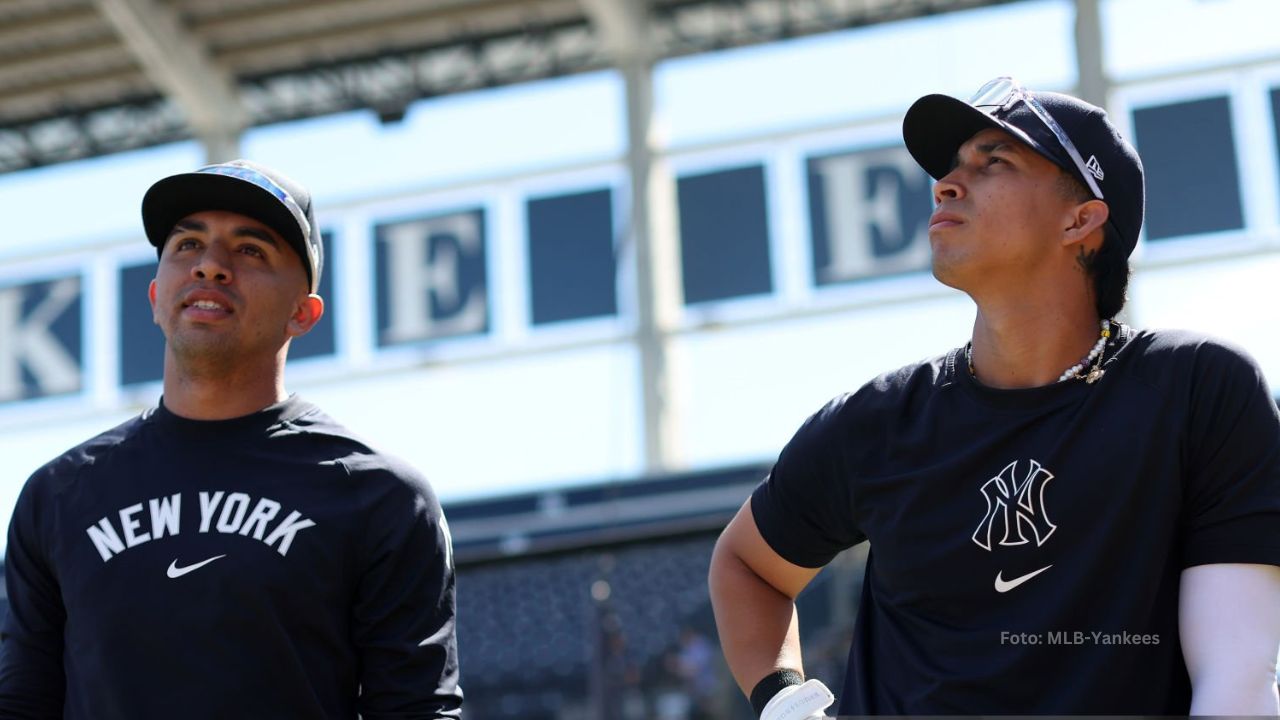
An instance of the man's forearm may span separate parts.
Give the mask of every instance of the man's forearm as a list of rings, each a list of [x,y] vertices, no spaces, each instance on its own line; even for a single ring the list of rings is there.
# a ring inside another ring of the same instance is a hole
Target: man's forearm
[[[756,684],[767,675],[780,668],[802,669],[798,624],[794,600],[765,582],[732,553],[718,545],[712,559],[709,581],[711,598],[722,649],[733,676],[745,695],[749,695]]]
[[[1193,566],[1182,571],[1179,593],[1179,631],[1182,648],[1192,687],[1191,715],[1275,715],[1279,712],[1275,677],[1277,649],[1280,644],[1280,622],[1275,609],[1280,600],[1280,567],[1239,562]]]

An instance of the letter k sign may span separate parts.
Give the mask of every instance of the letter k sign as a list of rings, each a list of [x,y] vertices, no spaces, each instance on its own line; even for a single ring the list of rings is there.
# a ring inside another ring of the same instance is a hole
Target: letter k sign
[[[22,398],[25,391],[24,372],[29,373],[41,395],[69,392],[80,388],[81,370],[78,358],[72,355],[54,330],[55,322],[80,296],[79,279],[69,278],[51,282],[43,300],[29,310],[25,310],[30,286],[0,289],[0,402]]]

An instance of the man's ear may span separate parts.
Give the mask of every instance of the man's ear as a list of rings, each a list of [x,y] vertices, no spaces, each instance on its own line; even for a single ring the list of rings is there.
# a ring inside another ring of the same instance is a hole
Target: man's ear
[[[318,294],[309,294],[299,302],[286,327],[286,331],[289,337],[299,337],[309,332],[321,318],[324,313],[324,302]]]
[[[158,325],[159,321],[156,314],[157,282],[153,277],[149,284],[147,293],[149,302],[151,306],[153,315],[153,322]]]
[[[1104,201],[1093,199],[1088,201],[1072,206],[1065,217],[1062,240],[1064,246],[1083,243],[1092,250],[1100,246],[1104,235],[1103,228],[1109,217],[1109,207]]]

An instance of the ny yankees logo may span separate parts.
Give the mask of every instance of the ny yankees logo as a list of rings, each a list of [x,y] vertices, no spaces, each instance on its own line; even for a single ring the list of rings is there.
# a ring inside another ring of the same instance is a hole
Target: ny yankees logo
[[[999,541],[999,545],[1012,546],[1026,544],[1028,539],[1024,532],[1024,526],[1034,535],[1037,546],[1043,545],[1057,527],[1049,520],[1044,503],[1044,489],[1054,476],[1034,460],[1029,460],[1030,468],[1019,482],[1016,473],[1017,461],[1010,462],[997,476],[990,478],[980,489],[987,503],[987,512],[973,535],[974,542],[984,549],[990,551],[995,527],[998,520],[1003,533]]]

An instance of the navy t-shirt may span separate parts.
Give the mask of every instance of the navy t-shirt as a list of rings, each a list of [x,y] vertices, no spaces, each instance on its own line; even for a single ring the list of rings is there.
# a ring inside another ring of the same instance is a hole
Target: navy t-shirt
[[[767,543],[786,560],[805,567],[825,566],[840,550],[870,540],[866,577],[840,705],[840,714],[1186,714],[1191,692],[1177,632],[1179,576],[1185,567],[1213,563],[1280,563],[1280,419],[1262,373],[1246,354],[1220,342],[1184,332],[1136,332],[1124,327],[1108,348],[1104,376],[1093,386],[1076,380],[1031,389],[997,390],[983,386],[970,376],[961,350],[878,377],[855,393],[837,398],[804,423],[752,497],[753,516]]]
[[[37,470],[23,489],[11,520],[5,570],[11,607],[0,646],[0,717],[159,718],[457,718],[461,704],[454,625],[454,575],[447,524],[432,490],[413,468],[369,448],[313,405],[295,397],[251,415],[224,421],[196,421],[175,416],[162,405],[79,446]]]

